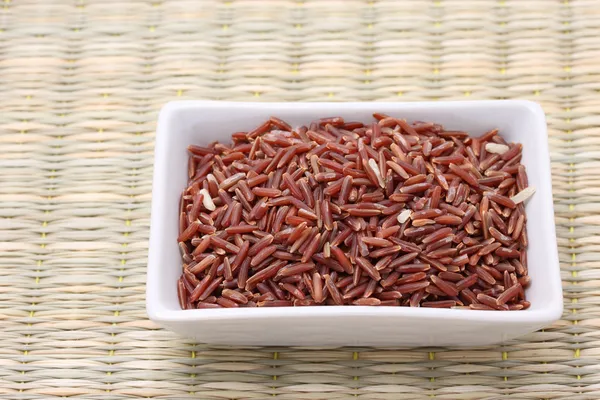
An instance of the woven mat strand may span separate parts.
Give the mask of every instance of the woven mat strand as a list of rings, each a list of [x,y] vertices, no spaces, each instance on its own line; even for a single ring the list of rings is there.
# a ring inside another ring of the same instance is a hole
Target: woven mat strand
[[[59,1],[1,0],[0,13],[0,399],[102,398],[221,399],[336,399],[354,397],[369,399],[600,399],[600,128],[600,8],[595,0],[480,1],[442,0],[404,1],[245,1],[79,0]],[[392,349],[216,348],[196,344],[159,329],[147,320],[143,306],[155,120],[160,106],[171,99],[386,101],[528,98],[540,102],[548,114],[559,247],[565,293],[565,315],[556,325],[504,346],[467,350],[439,349]]]

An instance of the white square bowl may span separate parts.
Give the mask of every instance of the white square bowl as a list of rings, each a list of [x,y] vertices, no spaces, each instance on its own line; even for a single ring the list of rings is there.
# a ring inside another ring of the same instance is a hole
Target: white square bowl
[[[539,329],[560,318],[563,306],[553,211],[550,168],[545,117],[541,107],[535,103],[524,101],[488,101],[412,103],[252,103],[185,101],[168,103],[160,113],[156,140],[147,288],[147,313],[152,320],[174,331],[205,343],[239,345],[301,345],[334,346],[346,345],[399,346],[465,346],[486,345],[505,341]],[[203,145],[216,140],[229,143],[232,132],[250,130],[272,116],[276,116],[296,126],[324,117],[341,116],[348,120],[371,121],[373,112],[381,112],[409,120],[431,121],[443,124],[447,129],[464,130],[476,136],[497,127],[505,140],[523,143],[523,163],[527,168],[530,185],[538,190],[526,205],[529,240],[528,259],[531,284],[526,293],[532,307],[527,310],[506,312],[424,308],[344,306],[181,310],[178,301],[176,283],[181,273],[182,264],[177,243],[179,197],[187,182],[187,146],[191,144]]]

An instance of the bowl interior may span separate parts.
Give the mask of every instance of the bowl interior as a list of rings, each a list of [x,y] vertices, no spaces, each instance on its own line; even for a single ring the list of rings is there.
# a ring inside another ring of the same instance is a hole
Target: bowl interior
[[[527,296],[532,304],[531,311],[562,305],[554,224],[545,121],[541,109],[531,102],[498,101],[493,102],[419,103],[270,103],[179,102],[166,106],[161,113],[156,148],[156,159],[153,198],[151,245],[161,247],[151,249],[150,256],[160,269],[160,288],[153,295],[163,308],[174,311],[179,310],[175,283],[181,272],[181,262],[176,239],[178,231],[178,209],[179,197],[187,182],[187,146],[191,144],[203,145],[215,141],[230,142],[230,135],[235,132],[251,130],[273,114],[295,126],[306,124],[315,119],[332,116],[341,116],[348,120],[367,122],[373,121],[372,112],[382,112],[411,121],[430,121],[443,124],[447,129],[462,130],[476,136],[497,127],[505,140],[523,143],[523,163],[527,169],[530,186],[534,186],[537,192],[526,205],[529,240],[528,259],[532,284],[527,290]]]

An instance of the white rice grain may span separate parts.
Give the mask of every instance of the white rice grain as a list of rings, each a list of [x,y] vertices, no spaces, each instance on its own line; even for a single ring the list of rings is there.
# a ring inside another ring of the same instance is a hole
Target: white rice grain
[[[402,224],[408,220],[412,214],[412,210],[408,209],[406,209],[399,214],[397,218],[398,222]]]
[[[510,149],[507,145],[495,143],[486,143],[485,148],[487,152],[501,155],[508,151]]]
[[[519,203],[523,202],[533,195],[536,191],[534,187],[527,187],[518,193],[514,196],[510,198],[515,204],[519,204]]]
[[[198,192],[203,195],[203,204],[206,209],[210,211],[215,211],[216,207],[211,197],[209,192],[205,189],[202,189]]]
[[[382,176],[381,171],[380,171],[376,161],[373,159],[369,159],[368,164],[370,168],[371,168],[377,179],[380,186],[380,187],[385,188],[385,183]]]

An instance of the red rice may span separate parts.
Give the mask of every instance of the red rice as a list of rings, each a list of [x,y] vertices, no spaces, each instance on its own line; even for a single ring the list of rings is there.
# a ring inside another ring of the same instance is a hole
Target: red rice
[[[338,305],[461,308],[480,310],[521,310],[530,307],[523,290],[531,283],[527,271],[527,234],[525,209],[514,196],[529,186],[524,165],[520,165],[522,144],[506,143],[494,129],[475,139],[460,131],[446,131],[437,123],[412,123],[382,114],[374,114],[376,122],[366,125],[336,117],[322,119],[297,129],[274,116],[251,132],[235,132],[231,146],[215,143],[205,146],[189,145],[188,186],[180,198],[178,240],[185,268],[176,286],[181,309]]]

